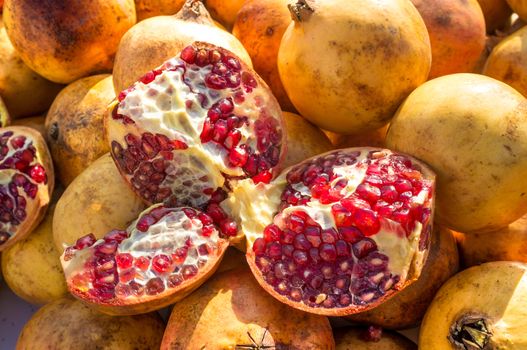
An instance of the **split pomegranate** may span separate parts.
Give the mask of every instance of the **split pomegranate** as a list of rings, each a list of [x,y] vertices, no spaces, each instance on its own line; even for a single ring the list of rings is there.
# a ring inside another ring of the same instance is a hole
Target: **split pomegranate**
[[[0,129],[0,252],[26,236],[39,224],[45,213],[54,185],[54,174],[50,155],[43,138],[37,131],[26,127],[9,127]]]
[[[218,231],[209,215],[191,208],[167,208],[161,205],[146,209],[126,230],[112,230],[102,239],[98,240],[91,234],[81,237],[74,246],[67,247],[61,258],[69,290],[73,295],[106,313],[119,315],[143,313],[158,309],[181,299],[198,287],[215,271],[228,245],[228,241]]]
[[[331,152],[309,159],[283,173],[270,184],[261,183],[256,186],[246,180],[240,182],[229,199],[223,205],[238,216],[249,244],[247,259],[252,270],[261,285],[277,299],[299,309],[325,315],[341,316],[369,309],[403,289],[419,276],[428,251],[433,210],[434,186],[434,174],[422,163],[410,157],[384,149],[368,148],[352,148]]]
[[[263,80],[250,68],[231,52],[210,44],[197,42],[185,48],[177,57],[166,62],[160,67],[148,73],[138,82],[120,94],[117,101],[110,106],[111,112],[107,119],[108,140],[111,144],[111,153],[122,175],[136,193],[147,203],[163,203],[173,206],[187,206],[204,209],[219,226],[221,231],[230,236],[237,235],[236,223],[230,219],[218,204],[225,199],[233,181],[251,177],[254,183],[263,182],[268,183],[274,175],[283,157],[285,135],[282,131],[282,114],[278,103]]]

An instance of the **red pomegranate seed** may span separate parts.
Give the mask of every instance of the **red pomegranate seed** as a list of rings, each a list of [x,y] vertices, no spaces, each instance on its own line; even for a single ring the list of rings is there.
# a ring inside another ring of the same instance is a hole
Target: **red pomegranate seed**
[[[106,242],[102,244],[97,246],[96,247],[96,251],[103,254],[114,254],[116,251],[118,246],[117,242]]]
[[[80,250],[93,245],[97,240],[95,236],[91,233],[87,235],[82,237],[77,240],[75,246],[74,244],[74,248]]]
[[[190,64],[192,64],[195,62],[196,56],[196,49],[192,46],[186,46],[182,51],[180,55],[181,59]]]
[[[118,243],[120,243],[125,239],[128,237],[128,233],[125,231],[117,230],[113,230],[111,231],[105,235],[104,240],[108,242],[115,241]]]
[[[226,218],[226,215],[222,208],[217,204],[215,203],[211,203],[207,208],[207,213],[214,221],[215,222],[220,222]]]
[[[354,224],[364,235],[369,236],[376,234],[380,229],[380,223],[379,218],[377,213],[369,209],[359,209],[355,212],[354,219]]]
[[[139,231],[143,232],[147,232],[150,226],[158,221],[153,217],[147,214],[145,215],[143,215],[138,221],[136,225],[136,227]]]
[[[295,250],[292,255],[293,259],[294,262],[299,265],[303,265],[307,263],[308,261],[308,257],[306,253],[307,252],[296,250]]]
[[[381,190],[378,188],[371,185],[367,183],[361,183],[356,189],[356,193],[363,199],[364,199],[371,203],[375,203],[380,198],[381,194]]]
[[[352,243],[354,243],[362,239],[364,236],[357,228],[353,227],[339,227],[338,231],[341,237],[346,241]]]
[[[164,254],[160,254],[153,257],[152,262],[152,267],[156,272],[160,273],[164,273],[171,272],[172,268],[172,261],[171,257]]]
[[[270,258],[277,259],[281,257],[282,255],[282,249],[280,244],[275,242],[274,242],[267,244],[267,254]]]
[[[179,247],[181,248],[177,248],[172,255],[172,260],[173,260],[175,264],[182,264],[186,259],[188,252],[188,248],[186,247]]]
[[[347,242],[343,240],[338,240],[335,244],[336,251],[338,256],[342,257],[343,256],[349,256],[350,252],[350,248]]]
[[[376,242],[369,238],[366,238],[354,244],[353,243],[352,249],[355,256],[359,259],[363,258],[369,254],[369,253],[374,251],[378,249],[377,248]]]
[[[396,187],[397,192],[402,193],[408,191],[412,191],[412,185],[410,181],[405,179],[399,179],[394,183],[395,189]]]
[[[323,243],[319,249],[319,254],[322,260],[326,261],[327,262],[332,262],[336,260],[337,254],[335,246],[331,244]]]
[[[237,149],[232,149],[229,153],[229,165],[233,167],[243,167],[247,161],[248,159],[248,154],[244,149],[240,148],[235,148]]]
[[[304,234],[299,234],[295,236],[293,245],[296,249],[301,250],[307,251],[308,250],[311,248],[311,245]]]
[[[273,224],[269,225],[265,228],[263,233],[265,241],[269,242],[274,241],[280,241],[283,233],[278,226],[277,226]]]
[[[165,290],[165,286],[163,281],[160,277],[156,277],[151,279],[146,283],[145,287],[145,291],[147,295],[156,295],[161,293]]]
[[[272,174],[268,171],[267,170],[262,172],[251,178],[255,184],[262,183],[269,184],[272,178]]]
[[[12,146],[15,150],[23,147],[26,141],[26,137],[24,136],[16,136],[10,140],[10,142]]]
[[[238,228],[237,224],[234,220],[230,219],[224,219],[220,224],[220,229],[223,234],[227,236],[232,236],[230,237],[236,236],[238,232]]]
[[[337,233],[334,229],[330,228],[330,229],[323,230],[321,234],[322,241],[325,243],[335,243],[337,239]]]
[[[182,275],[185,280],[186,280],[195,276],[196,274],[197,276],[198,271],[197,267],[196,267],[192,265],[187,265],[182,267]]]
[[[331,206],[331,211],[336,223],[337,227],[347,226],[351,226],[353,222],[353,218],[351,212],[341,204],[335,204]]]
[[[150,258],[144,257],[145,256],[141,256],[134,259],[134,266],[143,271],[145,271],[149,268],[150,264]]]
[[[128,269],[133,266],[133,257],[131,254],[127,253],[120,253],[122,254],[118,254],[114,257],[118,267],[123,270]]]

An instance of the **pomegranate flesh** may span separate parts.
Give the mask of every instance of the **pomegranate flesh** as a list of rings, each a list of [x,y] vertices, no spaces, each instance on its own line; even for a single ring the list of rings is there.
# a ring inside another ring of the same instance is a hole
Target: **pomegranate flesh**
[[[37,131],[26,127],[10,127],[0,129],[0,252],[26,236],[39,224],[49,203],[54,184],[53,169],[50,156],[44,140]]]
[[[373,307],[401,290],[418,278],[428,251],[432,223],[435,176],[427,166],[413,158],[384,149],[370,148],[351,148],[329,152],[310,159],[288,169],[270,184],[262,183],[255,185],[241,181],[227,202],[221,204],[241,219],[241,226],[249,243],[247,257],[250,267],[261,285],[277,299],[299,309],[324,315],[339,316],[356,313]]]
[[[223,232],[233,236],[237,231],[234,221],[226,218],[218,203],[224,200],[232,182],[250,177],[254,183],[263,182],[268,183],[274,176],[283,157],[285,134],[282,130],[282,114],[278,103],[265,83],[256,73],[231,52],[210,44],[197,42],[183,49],[180,54],[144,76],[139,81],[120,94],[117,101],[110,107],[111,112],[107,119],[108,139],[111,145],[111,153],[122,175],[136,193],[147,203],[164,203],[170,206],[186,206],[203,209],[208,212]]]
[[[73,295],[106,313],[118,315],[144,313],[163,307],[181,299],[195,289],[215,271],[228,245],[228,241],[218,231],[209,215],[191,208],[167,208],[162,205],[157,205],[144,211],[126,230],[112,230],[102,239],[98,240],[91,234],[80,238],[75,245],[66,248],[61,258],[69,290]]]

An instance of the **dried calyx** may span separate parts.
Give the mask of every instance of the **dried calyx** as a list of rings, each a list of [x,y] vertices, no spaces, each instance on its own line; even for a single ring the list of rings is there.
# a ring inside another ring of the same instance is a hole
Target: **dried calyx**
[[[473,315],[469,316],[465,315],[453,324],[448,338],[451,343],[456,349],[465,350],[482,350],[486,348],[489,343],[492,336],[492,333],[485,318],[480,316]]]

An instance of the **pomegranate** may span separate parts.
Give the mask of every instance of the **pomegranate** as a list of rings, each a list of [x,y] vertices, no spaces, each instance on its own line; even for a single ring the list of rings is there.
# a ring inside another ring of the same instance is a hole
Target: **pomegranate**
[[[146,208],[142,202],[129,187],[121,177],[110,155],[106,154],[94,162],[69,185],[57,203],[53,220],[53,233],[56,248],[62,253],[64,246],[73,245],[82,236],[92,232],[97,239],[101,238],[112,229],[124,229]]]
[[[407,338],[397,333],[383,330],[373,327],[364,328],[360,327],[349,327],[335,330],[336,350],[417,350],[417,345]]]
[[[0,98],[0,127],[4,127],[10,124],[11,124],[11,118],[7,109],[1,97]]]
[[[237,235],[236,223],[218,206],[234,182],[250,177],[252,183],[269,182],[276,173],[284,154],[285,135],[282,131],[282,115],[279,105],[267,86],[258,75],[231,52],[210,44],[196,42],[186,48],[177,56],[146,75],[138,82],[120,94],[118,100],[110,106],[110,113],[106,119],[108,138],[111,145],[111,153],[119,170],[134,191],[148,204],[163,202],[171,206],[188,206],[205,209],[228,237]]]
[[[173,16],[161,16],[148,19],[139,23],[130,29],[124,36],[119,45],[115,60],[115,66],[113,72],[114,85],[116,94],[128,88],[145,74],[179,53],[184,48],[195,41],[205,41],[226,48],[233,52],[247,64],[251,64],[250,58],[242,44],[232,35],[216,26],[200,0],[187,0],[180,12]]]
[[[485,22],[481,8],[476,0],[411,0],[423,18],[429,32],[432,51],[432,63],[429,78],[433,78],[454,73],[471,72],[476,65],[480,56],[484,49],[486,37]]]
[[[469,268],[459,273],[444,284],[435,297],[426,314],[420,329],[419,342],[419,348],[429,350],[462,349],[525,349],[527,345],[527,334],[524,329],[527,322],[527,311],[525,307],[527,300],[527,265],[513,262],[492,262]]]
[[[527,101],[522,95],[509,86],[491,78],[475,74],[456,74],[435,79],[424,84],[415,90],[400,107],[390,126],[386,141],[388,148],[407,153],[427,163],[438,174],[437,222],[457,231],[466,232],[481,232],[497,230],[506,226],[520,217],[527,211],[527,182],[523,181],[527,170],[527,131]]]
[[[185,1],[186,0],[135,0],[135,4],[137,19],[139,21],[152,17],[156,16],[165,15],[171,15],[177,13],[182,7]]]
[[[507,228],[492,232],[480,233],[471,233],[467,234],[461,233],[456,233],[461,259],[464,266],[468,267],[492,261],[517,261],[527,263],[527,215],[524,216],[510,224]]]
[[[458,271],[459,267],[459,257],[455,239],[453,234],[449,229],[435,227],[432,235],[431,244],[426,263],[418,280],[414,283],[389,300],[370,310],[347,317],[350,321],[362,323],[372,324],[389,329],[404,329],[416,326],[423,317],[429,305],[442,284]]]
[[[294,165],[306,159],[316,155],[330,151],[333,147],[327,136],[319,129],[310,123],[305,119],[299,115],[293,113],[285,112],[283,114],[284,118],[287,143],[287,152],[283,167],[286,167]]]
[[[1,257],[2,272],[5,282],[13,292],[21,298],[32,304],[44,304],[60,298],[68,294],[66,284],[59,257],[60,253],[53,244],[52,221],[54,209],[54,205],[51,205],[46,214],[43,220],[38,227],[34,229],[26,239],[19,241],[4,251]],[[61,191],[56,189],[53,197],[53,202],[55,202]]]
[[[527,39],[527,27],[523,28],[502,40],[492,51],[483,69],[483,74],[499,80],[506,83],[514,88],[525,96],[527,96],[527,82],[525,81],[527,76],[527,64],[524,62],[527,57],[527,51],[522,42]]]
[[[412,158],[386,150],[374,148],[350,148],[331,152],[309,159],[287,170],[270,184],[261,183],[255,186],[247,180],[238,184],[230,198],[223,205],[240,218],[242,230],[248,239],[247,260],[259,283],[278,300],[298,309],[324,315],[343,316],[371,309],[404,289],[420,276],[429,245],[433,208],[434,176],[427,166]]]
[[[0,129],[0,251],[4,250],[25,237],[39,224],[44,215],[50,200],[50,196],[54,187],[54,175],[50,155],[44,140],[38,132],[32,129],[24,127],[8,127]]]
[[[96,75],[77,80],[62,90],[53,103],[46,117],[46,137],[56,168],[58,178],[63,185],[67,186],[85,169],[94,161],[110,150],[105,136],[103,120],[109,103],[115,98],[112,77],[108,75]]]
[[[522,20],[527,21],[527,3],[523,0],[506,0],[511,9],[519,16]]]
[[[177,349],[194,350],[209,349],[213,350],[226,349],[276,349],[331,350],[335,348],[332,332],[327,317],[304,313],[290,308],[276,301],[261,289],[247,269],[241,269],[218,274],[190,296],[177,303],[173,309],[162,341],[161,350]]]
[[[42,116],[29,117],[18,119],[13,120],[12,124],[10,125],[17,126],[22,126],[34,129],[37,131],[41,134],[44,139],[46,134],[45,125],[45,120],[46,116],[44,115],[40,115]]]
[[[74,296],[108,314],[121,315],[143,313],[161,308],[184,298],[215,272],[228,245],[228,237],[220,233],[215,226],[212,217],[198,210],[186,207],[180,208],[167,208],[160,204],[147,209],[125,230],[112,230],[98,241],[92,233],[80,238],[75,244],[65,249],[61,259],[69,290]]]
[[[269,0],[265,1],[255,0],[246,0],[239,12],[233,28],[233,33],[242,43],[246,48],[252,60],[255,69],[268,84],[279,102],[283,110],[294,112],[295,109],[285,91],[278,72],[277,59],[280,43],[284,33],[291,21],[291,16],[286,5],[291,1],[285,0]]]
[[[158,349],[163,335],[164,325],[159,315],[154,313],[145,315],[141,315],[121,317],[113,317],[101,314],[70,298],[63,298],[48,304],[38,310],[24,327],[19,336],[16,349],[21,350],[77,349],[134,350]]]
[[[350,135],[344,135],[331,132],[327,131],[325,132],[335,148],[364,147],[362,146],[385,147],[385,141],[386,135],[389,125],[382,127],[382,128],[367,132],[358,134]]]
[[[213,18],[214,18],[224,25],[229,31],[233,26],[237,17],[238,12],[239,12],[246,0],[205,0],[206,7],[210,12]]]
[[[69,83],[82,77],[98,72],[112,70],[113,60],[120,39],[136,21],[134,0],[94,0],[89,2],[78,0],[69,1],[67,5],[59,1],[11,0],[6,0],[4,6],[3,19],[8,36],[21,58],[27,66],[42,76],[56,83]]]
[[[496,30],[502,30],[509,26],[511,21],[511,17],[512,11],[506,1],[507,0],[477,0],[482,10],[484,17],[486,26],[486,30],[488,34],[492,34],[496,32]]]
[[[300,114],[323,129],[344,134],[357,134],[377,129],[388,123],[399,105],[409,93],[427,79],[431,62],[430,44],[426,27],[415,7],[407,0],[383,0],[373,1],[351,0],[299,0],[290,7],[294,20],[284,33],[278,53],[278,70],[287,94]]]

